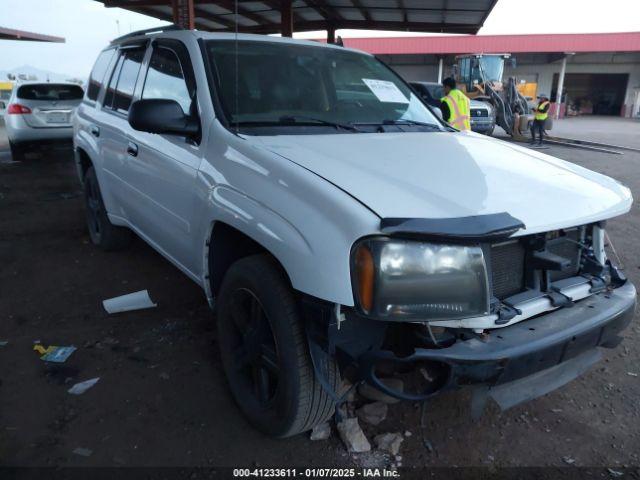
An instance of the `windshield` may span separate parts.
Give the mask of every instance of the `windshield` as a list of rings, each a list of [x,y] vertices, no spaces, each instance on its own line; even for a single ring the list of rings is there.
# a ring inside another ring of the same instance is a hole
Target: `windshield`
[[[207,52],[215,71],[215,87],[229,124],[241,126],[290,125],[315,125],[327,128],[327,124],[342,126],[406,123],[437,125],[438,130],[442,128],[436,118],[402,80],[372,56],[342,49],[274,42],[238,41],[236,63],[236,41],[208,41]]]
[[[502,56],[485,56],[480,58],[480,62],[483,73],[484,71],[484,76],[485,80],[490,81],[502,81],[503,72],[504,66],[504,60]]]

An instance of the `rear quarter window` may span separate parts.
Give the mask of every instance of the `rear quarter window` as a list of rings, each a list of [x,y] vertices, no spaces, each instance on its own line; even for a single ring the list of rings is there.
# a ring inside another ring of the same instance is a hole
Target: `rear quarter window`
[[[56,101],[63,100],[80,100],[84,95],[84,91],[80,86],[76,85],[54,84],[48,83],[46,84],[37,84],[20,86],[17,91],[17,97],[21,99],[28,100]]]
[[[94,101],[96,101],[103,83],[106,72],[115,52],[115,49],[110,49],[104,51],[99,55],[91,72],[87,89],[87,98]]]

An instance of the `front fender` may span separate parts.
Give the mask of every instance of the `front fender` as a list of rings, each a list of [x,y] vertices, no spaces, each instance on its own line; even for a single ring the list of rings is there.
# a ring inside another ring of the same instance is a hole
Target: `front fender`
[[[351,285],[350,258],[351,247],[357,239],[379,230],[380,219],[351,196],[312,172],[240,137],[230,134],[223,140],[215,144],[226,146],[216,161],[204,161],[200,171],[200,180],[209,185],[204,222],[199,228],[205,238],[203,260],[203,278],[208,279],[207,243],[215,222],[223,222],[245,234],[269,251],[280,263],[286,271],[294,288],[302,292],[330,302],[351,306],[354,302]]]

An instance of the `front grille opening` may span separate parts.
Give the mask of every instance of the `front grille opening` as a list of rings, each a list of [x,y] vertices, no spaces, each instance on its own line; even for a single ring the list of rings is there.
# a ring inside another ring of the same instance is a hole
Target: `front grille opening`
[[[525,274],[525,256],[526,252],[524,246],[517,240],[491,245],[491,277],[493,289],[493,295],[500,299],[516,294],[524,290]]]
[[[582,246],[584,227],[574,228],[550,232],[544,235],[544,239],[540,238],[542,244],[533,236],[520,238],[491,245],[490,250],[490,261],[492,289],[493,296],[501,300],[505,298],[525,291],[527,287],[526,272],[527,248],[544,248],[546,243],[546,248],[549,252],[570,260],[570,267],[563,271],[549,271],[550,282],[561,280],[575,276],[579,274],[582,251]]]
[[[554,239],[547,242],[547,250],[552,253],[571,260],[571,267],[565,271],[554,271],[550,272],[550,278],[552,282],[575,276],[579,272],[580,263],[581,247],[579,243],[580,239],[580,229],[576,229],[565,231],[561,235]]]

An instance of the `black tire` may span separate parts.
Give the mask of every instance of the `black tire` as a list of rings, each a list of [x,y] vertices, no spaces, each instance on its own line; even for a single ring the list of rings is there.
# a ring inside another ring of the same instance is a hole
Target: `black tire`
[[[243,258],[232,265],[226,273],[219,292],[217,307],[218,339],[223,365],[232,394],[244,415],[255,428],[268,435],[279,437],[287,437],[309,430],[328,419],[334,411],[334,402],[318,381],[314,371],[302,322],[291,286],[276,261],[266,254]],[[333,360],[327,360],[328,383],[337,391],[340,380],[338,368]]]
[[[25,146],[21,144],[17,144],[12,142],[9,142],[12,159],[14,161],[23,161],[25,157]]]
[[[88,229],[92,243],[97,246],[106,251],[113,251],[122,249],[128,246],[131,240],[131,231],[127,228],[115,226],[109,220],[102,198],[97,177],[94,168],[90,167],[87,171],[84,178],[84,190],[86,217]]]

